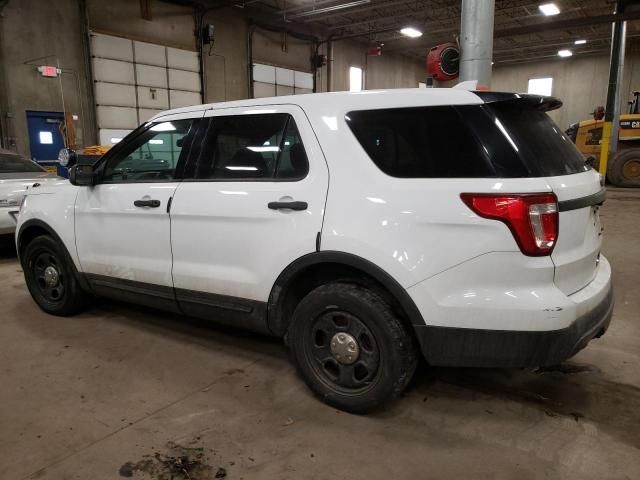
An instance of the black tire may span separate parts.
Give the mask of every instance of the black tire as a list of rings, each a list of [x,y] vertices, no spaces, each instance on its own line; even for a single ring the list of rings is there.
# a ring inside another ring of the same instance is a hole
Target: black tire
[[[299,372],[313,392],[321,399],[334,407],[353,413],[368,413],[378,408],[401,393],[412,378],[416,368],[418,357],[413,335],[389,305],[380,295],[366,288],[346,283],[333,283],[318,287],[305,296],[295,310],[288,334],[288,343],[293,360]],[[356,340],[357,353],[347,359],[343,349],[342,361],[335,349],[335,343],[342,343],[342,348],[346,348],[344,338],[349,342]],[[338,335],[347,334],[340,341]]]
[[[43,235],[35,238],[26,247],[21,257],[26,284],[34,300],[43,311],[58,316],[69,316],[80,312],[85,306],[86,296],[78,283],[76,270],[64,247],[49,236]]]
[[[617,153],[613,158],[608,167],[607,178],[614,186],[621,187],[640,187],[640,148],[624,149]]]

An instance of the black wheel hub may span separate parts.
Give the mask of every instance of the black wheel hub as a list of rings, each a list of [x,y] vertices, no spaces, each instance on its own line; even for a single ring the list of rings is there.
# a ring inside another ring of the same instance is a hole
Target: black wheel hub
[[[39,291],[48,302],[58,302],[62,300],[65,289],[65,285],[64,278],[60,263],[56,257],[50,252],[42,252],[37,255],[32,267],[36,285]]]
[[[327,383],[335,389],[351,391],[365,389],[377,375],[380,358],[380,351],[374,336],[366,325],[358,317],[339,309],[332,309],[319,315],[312,324],[307,336],[308,342],[307,354],[314,371]]]

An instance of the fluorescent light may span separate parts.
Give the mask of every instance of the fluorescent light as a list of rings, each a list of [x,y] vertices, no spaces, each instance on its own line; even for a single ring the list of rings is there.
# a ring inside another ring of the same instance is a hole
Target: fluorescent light
[[[575,45],[580,45],[588,43],[586,39],[579,39],[574,42]]]
[[[410,27],[405,27],[400,30],[400,33],[408,37],[413,38],[417,38],[422,36],[422,32],[414,28]]]
[[[563,57],[569,57],[573,55],[571,51],[571,50],[564,49],[558,51],[558,56]]]
[[[542,4],[538,7],[541,12],[546,16],[551,16],[559,14],[560,12],[559,8],[554,4],[556,3],[548,3],[546,4]]]
[[[160,145],[164,143],[165,142],[161,139],[152,139],[148,142],[151,144],[156,144]]]
[[[111,138],[110,139],[110,143],[115,144],[115,143],[119,143],[122,139],[123,138],[113,137]]]

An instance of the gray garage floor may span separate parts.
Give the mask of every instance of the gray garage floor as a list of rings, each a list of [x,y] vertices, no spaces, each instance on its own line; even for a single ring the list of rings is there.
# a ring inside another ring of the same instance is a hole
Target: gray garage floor
[[[76,318],[54,318],[41,313],[30,299],[14,252],[9,246],[0,251],[0,463],[0,479],[44,478],[49,479],[170,478],[169,471],[188,473],[173,478],[220,478],[241,479],[329,478],[333,479],[456,478],[494,479],[565,478],[575,479],[640,478],[640,255],[640,193],[614,191],[601,212],[607,232],[604,250],[615,271],[617,308],[609,333],[561,367],[544,372],[456,369],[423,369],[403,398],[383,413],[364,417],[345,414],[328,407],[313,398],[290,366],[283,346],[269,339],[216,329],[177,317],[105,301]]]

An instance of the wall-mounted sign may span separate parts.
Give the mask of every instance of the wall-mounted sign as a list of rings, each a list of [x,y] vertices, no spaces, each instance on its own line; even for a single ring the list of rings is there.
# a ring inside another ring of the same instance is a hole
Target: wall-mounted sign
[[[39,66],[38,65],[37,70],[43,77],[56,77],[63,72],[62,71],[62,70],[54,66]]]

